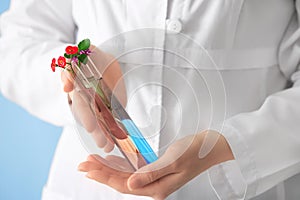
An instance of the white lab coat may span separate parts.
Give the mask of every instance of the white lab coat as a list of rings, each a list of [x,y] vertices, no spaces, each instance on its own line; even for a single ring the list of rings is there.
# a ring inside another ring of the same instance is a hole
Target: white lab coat
[[[228,141],[236,159],[213,167],[194,179],[170,197],[170,199],[250,199],[295,200],[300,198],[300,87],[300,72],[297,72],[300,59],[299,46],[300,30],[299,26],[300,0],[286,0],[162,0],[158,1],[148,0],[141,1],[129,0],[86,0],[30,0],[22,1],[12,0],[10,10],[1,17],[0,60],[0,88],[3,95],[27,109],[30,113],[53,124],[65,127],[57,148],[47,184],[43,191],[43,200],[90,199],[145,199],[147,198],[120,194],[108,187],[87,179],[83,174],[77,171],[77,165],[84,160],[88,154],[81,144],[74,130],[66,96],[61,90],[60,73],[50,73],[50,60],[63,52],[66,45],[88,37],[96,46],[120,33],[140,28],[156,28],[166,30],[166,38],[159,37],[151,44],[160,47],[175,45],[168,40],[168,35],[175,35],[181,32],[205,47],[216,62],[224,84],[226,97],[226,107],[225,125],[222,133]],[[152,138],[151,145],[157,150],[175,138],[168,133],[178,133],[179,137],[206,129],[208,124],[206,120],[209,112],[205,105],[210,102],[201,95],[205,89],[196,71],[200,71],[207,79],[209,83],[214,83],[216,69],[201,63],[195,69],[176,61],[167,73],[160,68],[144,68],[131,74],[125,81],[129,94],[138,85],[152,81],[163,82],[174,91],[179,99],[181,111],[176,106],[167,92],[153,85],[144,89],[133,102],[134,108],[129,101],[128,110],[137,121],[144,122],[139,110],[157,108],[152,114],[159,125],[164,119],[162,109],[169,117],[160,135]],[[224,112],[222,95],[218,96],[222,89],[212,85],[216,112]],[[196,59],[198,55],[194,55],[189,42],[182,41],[178,46],[178,53]],[[194,107],[196,102],[201,109],[201,121],[195,130],[194,121],[198,116],[198,110]],[[132,66],[125,62],[122,69],[129,72]],[[185,78],[189,83],[174,80],[177,75]],[[179,121],[181,126],[177,127]]]

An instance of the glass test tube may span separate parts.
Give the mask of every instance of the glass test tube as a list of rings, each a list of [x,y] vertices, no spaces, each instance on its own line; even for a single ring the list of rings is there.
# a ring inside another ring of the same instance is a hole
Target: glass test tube
[[[90,76],[88,79],[85,74],[79,69],[76,75],[77,82],[85,94],[89,96],[91,109],[94,113],[97,120],[98,125],[103,129],[110,133],[110,137],[135,170],[145,165],[153,162],[158,159],[156,155],[140,131],[130,117],[119,101],[111,91],[101,76],[97,81],[94,76]],[[86,67],[85,65],[81,67]]]

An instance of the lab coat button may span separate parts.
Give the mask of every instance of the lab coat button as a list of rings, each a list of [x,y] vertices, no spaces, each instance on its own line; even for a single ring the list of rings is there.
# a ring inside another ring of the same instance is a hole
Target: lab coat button
[[[166,21],[166,28],[168,33],[175,34],[179,33],[182,29],[182,23],[177,19],[170,19]]]

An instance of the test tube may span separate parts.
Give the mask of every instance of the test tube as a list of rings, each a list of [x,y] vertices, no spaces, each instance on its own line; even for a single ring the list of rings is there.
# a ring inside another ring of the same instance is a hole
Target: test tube
[[[89,64],[80,66],[80,67],[75,64],[76,80],[77,83],[85,95],[89,96],[91,108],[95,115],[96,120],[99,126],[110,134],[110,137],[130,164],[136,170],[145,165],[153,162],[158,159],[155,153],[131,118],[118,99],[112,92],[103,79],[101,72],[100,74],[90,59]]]

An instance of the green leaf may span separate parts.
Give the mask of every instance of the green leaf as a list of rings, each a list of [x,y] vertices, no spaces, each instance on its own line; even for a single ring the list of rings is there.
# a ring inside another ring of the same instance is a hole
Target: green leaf
[[[79,51],[83,50],[87,50],[90,46],[90,40],[88,39],[86,39],[82,41],[78,44]]]
[[[70,59],[71,57],[71,55],[65,53],[64,56],[66,58]]]
[[[88,58],[86,54],[81,54],[83,55],[78,56],[78,59],[81,63],[86,64],[88,60]]]

